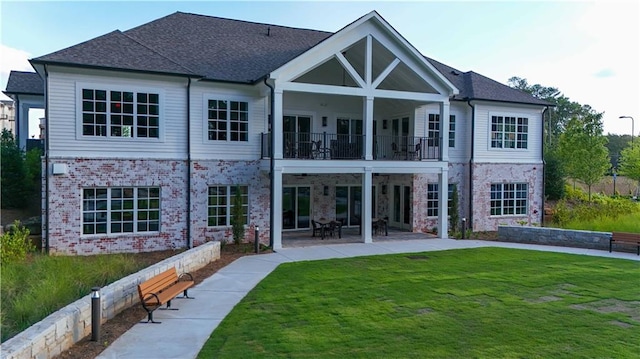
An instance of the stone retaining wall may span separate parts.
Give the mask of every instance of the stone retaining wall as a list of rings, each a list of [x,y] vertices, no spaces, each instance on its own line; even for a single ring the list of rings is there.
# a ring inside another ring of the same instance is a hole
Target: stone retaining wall
[[[4,343],[0,347],[1,357],[9,359],[52,358],[72,346],[86,336],[91,335],[91,299],[89,294],[84,297],[55,312]],[[100,292],[101,300],[101,314],[103,323],[112,318],[125,309],[139,302],[137,288],[138,284],[172,267],[176,268],[178,273],[193,272],[220,258],[220,242],[209,242],[162,261],[102,288]]]
[[[580,230],[570,230],[542,227],[518,226],[498,226],[498,240],[501,241],[531,244],[551,245],[580,248],[604,250],[609,250],[609,240],[611,236],[611,232],[600,232]],[[629,248],[622,247],[620,248],[614,243],[614,250],[621,250],[625,251]]]

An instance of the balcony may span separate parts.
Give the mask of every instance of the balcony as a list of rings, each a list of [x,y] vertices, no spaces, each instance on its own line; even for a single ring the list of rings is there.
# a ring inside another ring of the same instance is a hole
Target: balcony
[[[315,160],[363,160],[365,156],[365,135],[354,135],[322,133],[309,133],[283,132],[283,159]],[[436,161],[441,158],[440,147],[440,138],[432,137],[394,136],[374,136],[373,147],[373,159],[385,161]],[[263,159],[270,157],[270,133],[262,133],[261,154]]]

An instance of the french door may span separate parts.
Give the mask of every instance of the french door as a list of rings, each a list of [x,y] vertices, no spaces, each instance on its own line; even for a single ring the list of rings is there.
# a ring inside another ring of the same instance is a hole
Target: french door
[[[411,229],[411,208],[412,210],[411,201],[411,186],[393,185],[392,188],[392,200],[390,224],[395,227],[403,229]]]
[[[311,116],[295,116],[283,116],[283,138],[284,158],[301,158],[309,157],[311,153]]]
[[[336,203],[335,207],[336,219],[341,221],[347,226],[360,226],[362,219],[362,186],[336,186]],[[372,215],[376,216],[376,195],[375,186],[372,186]]]
[[[308,186],[284,186],[282,194],[282,206],[283,210],[282,217],[282,223],[283,229],[306,229],[310,228],[311,198],[311,188]]]

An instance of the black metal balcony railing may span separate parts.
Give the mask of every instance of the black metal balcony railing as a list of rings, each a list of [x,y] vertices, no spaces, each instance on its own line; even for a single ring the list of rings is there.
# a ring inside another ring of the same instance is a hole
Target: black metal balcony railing
[[[309,133],[283,132],[283,159],[298,159],[353,160],[364,159],[365,136],[322,133]],[[440,159],[440,138],[403,136],[374,136],[373,147],[373,160],[392,160],[396,161],[435,160]],[[262,158],[269,158],[271,153],[270,143],[270,133],[263,133],[261,139]]]

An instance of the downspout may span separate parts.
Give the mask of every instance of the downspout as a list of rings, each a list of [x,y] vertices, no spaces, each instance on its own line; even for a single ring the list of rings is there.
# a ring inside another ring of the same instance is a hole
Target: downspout
[[[468,223],[473,233],[473,166],[475,149],[474,146],[474,142],[475,132],[474,134],[475,126],[475,107],[471,103],[471,99],[467,98],[467,102],[468,106],[470,106],[472,111],[471,116],[471,138],[470,147],[469,174],[469,218]]]
[[[275,186],[274,181],[275,161],[274,159],[275,147],[273,131],[273,126],[274,120],[273,115],[275,103],[275,88],[267,82],[268,76],[265,76],[263,80],[265,85],[270,88],[270,108],[268,118],[268,127],[270,138],[270,194],[270,227],[269,231],[270,241],[270,247],[273,248],[274,244],[274,239],[275,213],[274,209],[275,201]]]
[[[22,148],[20,146],[19,140],[20,124],[20,99],[19,101],[20,95],[16,93],[15,98],[16,105],[15,108],[15,123],[14,121],[15,126],[15,130],[14,139],[18,146],[18,148]],[[28,114],[27,117],[28,119]]]
[[[541,151],[542,167],[543,165],[542,172],[542,188],[541,201],[542,205],[541,212],[541,227],[544,227],[545,208],[546,192],[546,175],[545,173],[546,163],[544,155],[545,155],[544,149],[545,145],[544,146],[544,140],[542,142]],[[541,128],[541,138],[544,139],[544,128],[545,113],[547,113],[549,109],[549,106],[546,106],[542,113],[541,121],[542,119]]]
[[[49,172],[50,162],[49,158],[50,146],[50,125],[48,99],[48,74],[47,65],[44,63],[45,82],[44,86],[45,102],[45,149],[44,147],[45,167],[44,173],[45,181],[45,226],[46,230],[45,235],[45,253],[49,255],[50,247],[50,229],[49,222],[50,224],[49,205],[49,193],[50,189]]]
[[[186,183],[187,191],[187,209],[186,214],[187,224],[186,228],[187,244],[187,249],[193,248],[193,245],[191,231],[191,204],[192,200],[191,187],[191,174],[191,118],[190,106],[191,90],[191,77],[189,77],[187,87],[187,179]]]

